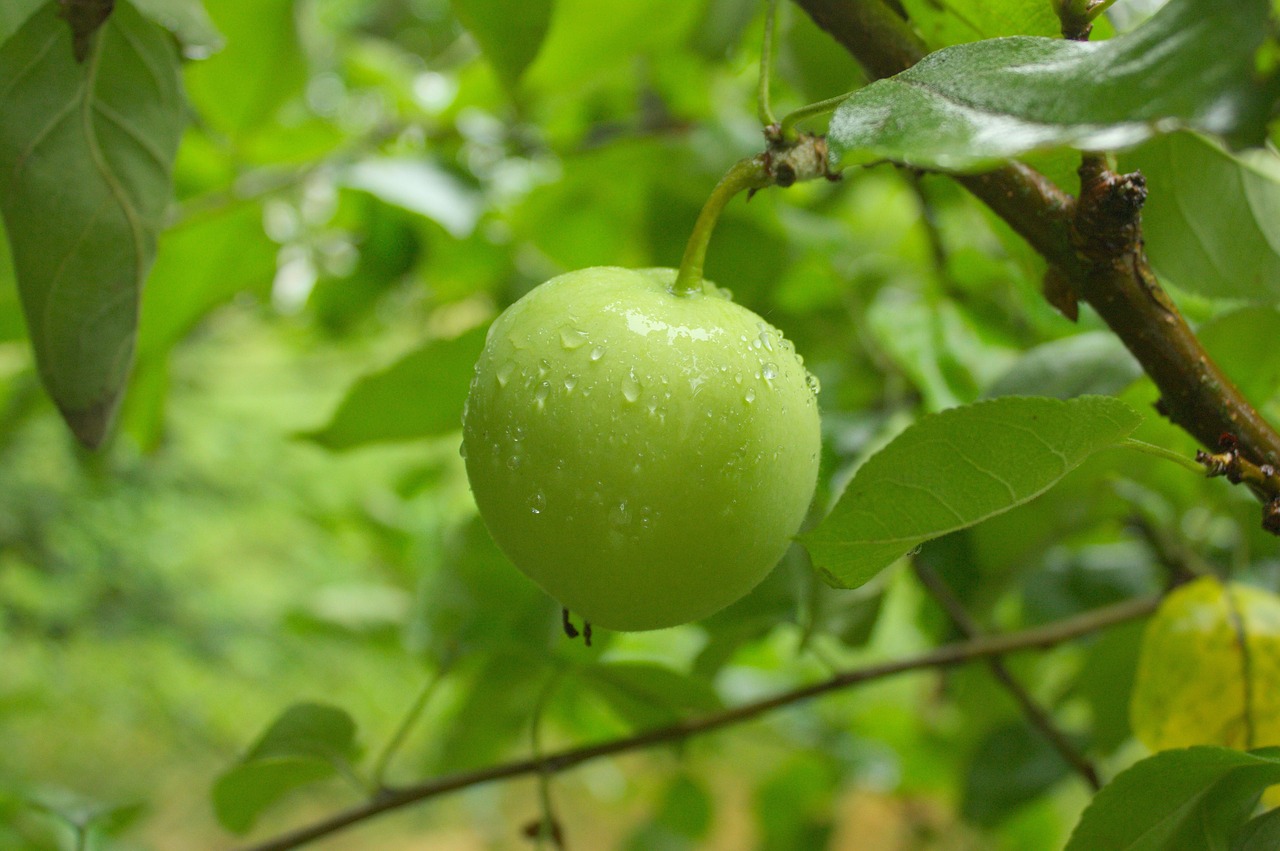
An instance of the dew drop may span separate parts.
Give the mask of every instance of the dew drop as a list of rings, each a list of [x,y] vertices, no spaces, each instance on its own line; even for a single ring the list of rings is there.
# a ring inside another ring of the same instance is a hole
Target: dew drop
[[[519,454],[513,454],[507,458],[506,466],[511,470],[516,470],[522,465],[522,458]]]
[[[467,457],[467,452],[466,443],[462,442],[459,446],[459,454],[461,458],[466,459]]]
[[[499,387],[505,387],[515,369],[515,361],[506,361],[499,365],[494,373]]]
[[[640,393],[640,385],[632,369],[622,381],[622,393],[627,402],[633,403],[638,400]]]
[[[626,499],[611,507],[609,518],[611,525],[618,528],[624,527],[630,524],[632,519],[632,515],[631,510],[626,501]]]
[[[540,361],[538,372],[538,378],[544,378],[551,368],[551,364],[549,360],[543,357]]]
[[[578,329],[571,327],[566,327],[561,330],[560,334],[563,347],[568,350],[574,350],[579,348],[588,342],[588,335],[584,332]]]
[[[541,514],[545,507],[546,501],[544,494],[540,491],[536,491],[532,496],[529,503],[531,513],[535,515]]]
[[[741,373],[737,373],[734,377],[735,384],[741,385],[743,382],[743,377]]]
[[[766,331],[761,331],[758,341],[767,351],[771,352],[774,350],[770,334]]]
[[[779,373],[776,364],[769,362],[763,364],[761,374],[764,379],[768,381],[771,381],[777,378]]]
[[[753,403],[756,397],[755,389],[749,387],[746,391],[744,399],[748,404]]]
[[[821,384],[817,376],[810,372],[806,372],[806,383],[811,392],[815,395],[819,394],[821,391]]]
[[[602,346],[595,346],[588,355],[592,362],[599,361],[605,354],[605,348]]]
[[[571,392],[574,390],[578,382],[577,376],[570,374],[564,380],[564,386],[567,392]]]
[[[534,396],[535,404],[539,410],[543,409],[547,398],[550,392],[550,382],[545,380],[540,383],[535,391]]]

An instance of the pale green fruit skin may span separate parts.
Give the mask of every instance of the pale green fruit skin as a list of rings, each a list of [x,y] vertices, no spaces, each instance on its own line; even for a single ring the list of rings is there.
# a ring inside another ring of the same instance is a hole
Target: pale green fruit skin
[[[707,616],[744,595],[776,565],[803,520],[815,489],[820,447],[818,404],[802,361],[777,330],[709,285],[691,296],[672,293],[675,270],[595,267],[557,277],[530,292],[495,320],[477,366],[464,417],[464,455],[476,504],[494,539],[513,563],[571,611],[597,626],[630,632],[668,627]]]

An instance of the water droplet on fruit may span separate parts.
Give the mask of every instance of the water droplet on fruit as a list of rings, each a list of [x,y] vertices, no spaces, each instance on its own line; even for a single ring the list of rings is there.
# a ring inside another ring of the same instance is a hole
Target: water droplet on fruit
[[[622,393],[627,402],[633,403],[638,400],[640,393],[640,385],[632,369],[622,381]]]
[[[495,376],[499,387],[505,387],[509,380],[515,368],[515,361],[506,361],[499,365],[495,371]]]
[[[564,380],[564,386],[567,392],[572,392],[577,385],[578,381],[577,376],[570,374]]]
[[[550,371],[551,365],[548,359],[544,358],[540,360],[538,372],[538,378],[543,378]]]
[[[766,381],[771,381],[777,378],[779,373],[776,364],[768,362],[763,364],[761,374]]]
[[[461,458],[466,459],[467,457],[467,452],[466,443],[462,442],[459,446],[459,454]]]
[[[744,399],[748,404],[753,403],[756,397],[755,389],[751,388],[747,388]]]
[[[743,377],[741,373],[737,373],[734,377],[735,384],[741,385],[743,381]]]
[[[765,330],[761,330],[758,340],[761,345],[768,351],[773,352],[773,348],[771,336],[767,329]]]
[[[618,528],[624,527],[630,524],[632,519],[632,512],[625,499],[611,508],[609,518],[611,525]]]
[[[605,348],[602,346],[595,346],[588,355],[592,362],[599,361],[605,354]]]
[[[819,394],[821,390],[821,384],[818,378],[811,372],[806,372],[806,383],[811,392],[815,395]]]
[[[511,470],[516,470],[522,465],[522,456],[515,454],[507,458],[506,466]]]
[[[651,415],[656,412],[658,403],[656,395],[651,395],[648,399],[646,405],[648,411]]]
[[[563,347],[568,350],[574,350],[584,345],[588,342],[588,335],[584,332],[578,329],[570,327],[562,328],[560,335]]]
[[[535,391],[534,398],[538,411],[544,408],[546,400],[550,392],[550,382],[544,380],[539,385]]]
[[[536,491],[532,496],[530,500],[530,512],[535,515],[541,514],[546,504],[546,500],[544,494],[540,491]]]

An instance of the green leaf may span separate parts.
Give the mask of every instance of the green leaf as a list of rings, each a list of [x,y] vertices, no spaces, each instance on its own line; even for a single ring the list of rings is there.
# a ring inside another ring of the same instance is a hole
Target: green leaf
[[[218,778],[213,789],[214,808],[220,823],[229,830],[240,834],[248,831],[261,813],[291,790],[330,777],[347,768],[357,755],[354,721],[342,709],[320,704],[300,703],[288,707],[262,735],[241,761]]]
[[[1035,397],[1007,397],[948,410],[919,420],[866,462],[858,471],[830,515],[819,526],[801,538],[825,580],[838,587],[859,587],[894,561],[926,541],[1002,513],[1043,493],[1095,452],[1115,445],[1139,425],[1142,418],[1122,402],[1108,397],[1086,397],[1065,401]]]
[[[525,69],[538,53],[550,24],[553,5],[551,0],[453,0],[452,7],[456,16],[471,33],[507,89],[514,89]]]
[[[902,0],[911,21],[929,45],[934,48],[992,38],[1022,35],[1054,38],[1060,35],[1061,25],[1049,0]]]
[[[1272,851],[1280,847],[1280,809],[1274,809],[1249,821],[1235,838],[1231,847],[1233,851]]]
[[[1229,833],[1247,818],[1259,794],[1268,786],[1280,782],[1280,751],[1269,749],[1248,753],[1222,748],[1204,746],[1158,753],[1123,772],[1096,795],[1073,832],[1065,851],[1226,851]]]
[[[0,4],[0,45],[14,34],[47,0],[8,0],[4,4]]]
[[[995,826],[1023,805],[1041,796],[1069,774],[1070,768],[1041,732],[1023,721],[994,731],[980,743],[969,764],[965,780],[961,810],[966,820],[987,827]]]
[[[721,703],[712,686],[705,680],[689,676],[660,665],[642,662],[614,662],[594,665],[583,670],[581,676],[610,706],[619,716],[636,728],[647,728],[673,722],[690,713],[710,711],[721,707]]]
[[[1186,127],[1227,134],[1262,114],[1262,89],[1252,83],[1253,53],[1264,37],[1268,9],[1265,0],[1174,0],[1135,31],[1100,43],[1029,37],[996,39],[951,47],[929,55],[910,69],[854,92],[838,109],[829,127],[833,157],[845,165],[884,157],[920,167],[956,170],[977,169],[1036,150],[1068,145],[1085,149],[1112,149],[1138,144],[1158,133]]]
[[[1121,342],[1110,332],[1087,332],[1040,345],[1029,350],[993,383],[984,394],[989,398],[1033,394],[1063,399],[1086,395],[1109,395],[1118,393],[1131,384],[1142,374],[1139,366]]]
[[[484,344],[485,328],[475,328],[452,340],[435,340],[403,357],[386,369],[363,378],[352,387],[327,426],[306,436],[330,449],[341,450],[376,442],[405,440],[442,435],[460,428],[463,409],[475,362]]]
[[[1143,229],[1150,260],[1161,276],[1181,288],[1210,297],[1280,302],[1280,155],[1268,148],[1233,154],[1211,139],[1189,133],[1177,133],[1152,140],[1125,158],[1125,168],[1136,167],[1145,175],[1150,192],[1143,210]]]
[[[211,58],[188,67],[186,77],[192,103],[200,116],[218,130],[237,136],[245,135],[271,120],[283,103],[301,93],[307,78],[307,68],[298,37],[293,0],[219,0],[211,6],[214,24],[226,36],[226,48]]]
[[[1246,397],[1256,405],[1263,405],[1280,392],[1280,351],[1275,346],[1259,345],[1259,341],[1280,339],[1280,309],[1258,306],[1250,306],[1215,317],[1196,330],[1205,348]]]
[[[83,65],[72,58],[71,33],[52,2],[34,16],[0,50],[0,172],[0,201],[27,323],[43,382],[79,440],[96,447],[106,434],[124,388],[133,353],[142,284],[154,258],[156,241],[171,192],[171,170],[185,118],[176,53],[169,35],[122,1],[99,32]]]
[[[201,0],[133,0],[138,10],[147,17],[174,33],[182,45],[184,57],[191,59],[202,59],[220,50],[224,43],[222,36],[210,17]]]

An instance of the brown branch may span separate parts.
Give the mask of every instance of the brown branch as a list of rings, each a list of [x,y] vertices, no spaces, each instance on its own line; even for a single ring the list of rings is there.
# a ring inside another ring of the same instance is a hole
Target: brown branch
[[[1090,157],[1082,168],[1082,200],[1078,203],[1042,175],[1018,162],[984,174],[955,176],[958,181],[989,206],[1047,260],[1079,298],[1093,307],[1131,352],[1162,393],[1156,409],[1207,447],[1216,447],[1223,433],[1236,438],[1242,455],[1256,465],[1280,468],[1280,434],[1262,417],[1208,355],[1154,275],[1141,246],[1140,209],[1146,193],[1140,175],[1117,175],[1107,170],[1101,159]],[[907,24],[880,0],[794,0],[877,78],[906,70],[925,54],[925,45]],[[1280,503],[1271,502],[1266,510],[1280,516]]]
[[[1145,617],[1156,609],[1160,598],[1138,598],[1038,627],[949,644],[916,656],[842,672],[830,678],[774,696],[631,736],[435,779],[415,785],[386,789],[369,802],[333,815],[321,821],[246,848],[241,851],[288,851],[390,811],[473,786],[528,775],[557,773],[603,757],[673,743],[749,721],[773,711],[815,697],[906,672],[932,668],[949,667],[1024,650],[1047,648],[1127,622]]]
[[[1062,757],[1089,785],[1095,792],[1101,789],[1102,785],[1095,767],[1057,726],[1053,718],[1035,700],[1014,676],[1000,656],[991,656],[986,661],[993,676],[1011,695],[1027,719]],[[966,639],[980,638],[984,632],[956,597],[941,576],[919,559],[912,559],[912,565],[918,579]]]

